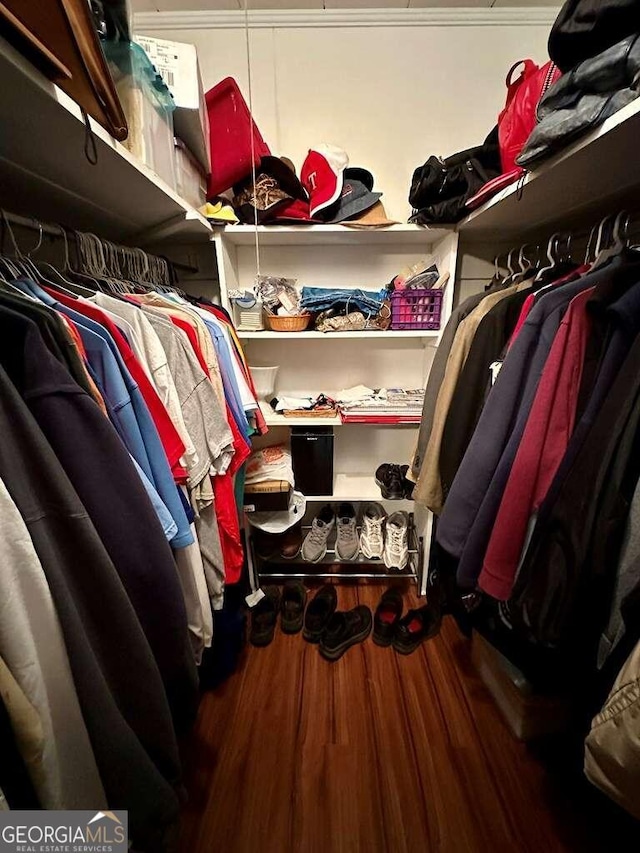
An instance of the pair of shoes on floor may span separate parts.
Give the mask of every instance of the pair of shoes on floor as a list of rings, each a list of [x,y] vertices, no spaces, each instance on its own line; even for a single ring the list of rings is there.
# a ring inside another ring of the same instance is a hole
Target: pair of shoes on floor
[[[413,652],[426,640],[434,636],[439,632],[441,623],[441,614],[428,604],[419,608],[409,610],[406,615],[402,616],[404,605],[402,594],[397,588],[393,587],[385,591],[375,611],[373,639],[377,645],[385,647],[393,646],[398,653],[407,655]]]
[[[384,499],[393,500],[411,499],[413,490],[415,484],[407,478],[409,466],[392,463],[383,463],[376,469],[375,476],[375,480],[381,491],[381,495]]]
[[[364,641],[370,635],[373,620],[370,609],[362,604],[347,611],[337,611],[337,596],[334,585],[326,584],[318,591],[307,607],[304,619],[303,637],[307,642],[319,644],[320,654],[327,660],[336,661],[352,646]]]
[[[306,600],[306,589],[302,583],[296,581],[286,582],[281,592],[277,586],[269,586],[264,589],[265,595],[253,609],[251,615],[251,622],[250,641],[253,646],[263,647],[269,645],[273,639],[279,614],[281,618],[281,628],[284,634],[295,634],[300,632],[303,626]]]
[[[273,534],[256,529],[252,533],[256,556],[265,561],[281,558],[287,560],[295,559],[300,552],[302,541],[302,523],[298,522],[283,533]]]
[[[341,503],[336,515],[331,505],[325,505],[313,520],[310,531],[305,538],[301,550],[302,557],[305,561],[315,563],[320,561],[326,556],[328,540],[335,528],[336,540],[335,548],[336,560],[341,562],[357,560],[360,548],[357,529],[355,509],[351,503]]]
[[[361,552],[366,559],[383,559],[387,568],[402,571],[407,567],[409,560],[408,544],[409,518],[406,512],[395,512],[388,517],[380,504],[376,503],[367,504],[364,509],[361,532],[358,534],[355,508],[349,503],[341,503],[336,516],[331,505],[325,505],[313,520],[311,528],[302,545],[301,554],[305,561],[317,563],[326,556],[328,541],[335,528],[336,540],[335,548],[336,560],[342,562],[356,560]]]
[[[409,518],[406,512],[395,512],[388,516],[381,505],[377,503],[370,503],[365,506],[360,537],[360,550],[367,559],[381,558],[387,568],[402,571],[407,567],[409,560]]]

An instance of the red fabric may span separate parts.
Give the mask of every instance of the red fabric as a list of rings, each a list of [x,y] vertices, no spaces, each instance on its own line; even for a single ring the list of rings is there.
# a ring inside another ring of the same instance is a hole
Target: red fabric
[[[209,144],[211,163],[207,198],[210,199],[233,186],[237,182],[251,174],[253,164],[258,165],[262,157],[270,155],[270,151],[252,117],[242,94],[234,78],[228,76],[206,93],[205,97],[210,127]],[[251,136],[254,149],[252,158]]]
[[[520,167],[516,167],[508,172],[504,172],[488,181],[470,198],[465,203],[465,207],[471,210],[475,210],[503,189],[512,184],[525,174],[525,170]]]
[[[531,59],[516,62],[509,71],[506,79],[507,91],[506,104],[498,119],[498,128],[500,152],[503,173],[518,168],[515,161],[536,125],[538,104],[550,85],[561,76],[560,70],[550,61],[540,68]],[[512,81],[513,72],[520,66],[525,66],[517,80]]]
[[[224,563],[225,578],[226,584],[233,584],[240,581],[244,559],[244,553],[241,539],[232,477],[228,474],[221,476],[214,476],[212,480],[215,498],[215,509]]]
[[[509,342],[508,347],[512,346],[527,318],[529,313],[534,305],[536,300],[536,294],[530,294],[524,302],[517,322]],[[566,275],[549,285],[551,287],[555,287],[572,281],[579,277],[588,271],[590,265],[582,265],[577,269]]]
[[[45,288],[48,293],[64,305],[93,320],[105,328],[112,337],[133,379],[138,386],[157,429],[174,477],[179,482],[183,482],[187,472],[178,464],[185,451],[185,447],[164,405],[121,331],[101,309],[91,303],[70,297],[53,289]]]
[[[480,588],[496,599],[507,600],[510,596],[527,533],[530,518],[537,511],[549,488],[567,448],[574,426],[577,402],[590,323],[585,306],[595,288],[590,288],[577,296],[572,300],[554,340],[542,374],[527,423],[514,461],[495,522],[479,579]]]
[[[301,181],[309,197],[309,210],[311,217],[315,217],[317,213],[334,203],[340,196],[342,190],[344,169],[349,161],[341,156],[342,152],[325,145],[323,152],[310,149],[301,169]]]

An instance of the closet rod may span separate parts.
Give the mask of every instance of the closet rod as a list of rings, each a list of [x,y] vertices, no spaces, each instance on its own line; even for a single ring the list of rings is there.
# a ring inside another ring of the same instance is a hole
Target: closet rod
[[[3,211],[5,219],[12,225],[22,228],[32,230],[53,238],[59,239],[63,239],[63,230],[62,226],[40,222],[40,221],[33,217],[27,217],[6,211]],[[169,264],[176,269],[193,274],[198,273],[200,268],[180,262],[174,261],[167,259]],[[68,232],[73,234],[73,231]]]

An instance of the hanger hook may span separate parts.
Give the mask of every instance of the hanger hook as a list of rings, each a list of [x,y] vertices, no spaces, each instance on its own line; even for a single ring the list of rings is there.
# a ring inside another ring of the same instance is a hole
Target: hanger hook
[[[37,223],[39,231],[38,235],[38,239],[36,245],[27,253],[26,258],[31,259],[32,254],[36,253],[40,249],[42,245],[44,232],[42,223],[39,221],[34,219],[33,222]]]
[[[13,230],[10,225],[8,216],[5,210],[2,208],[1,213],[2,219],[5,227],[8,232],[15,251],[16,258],[22,258],[22,254],[18,246]]]

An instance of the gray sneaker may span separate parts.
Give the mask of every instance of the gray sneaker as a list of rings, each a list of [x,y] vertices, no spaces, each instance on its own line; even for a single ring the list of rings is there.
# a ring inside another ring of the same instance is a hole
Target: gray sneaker
[[[336,557],[341,561],[350,561],[354,560],[358,557],[359,549],[359,541],[356,526],[356,514],[353,505],[349,503],[342,503],[339,507],[336,521],[337,529],[337,537],[335,549]]]
[[[314,519],[312,523],[311,529],[305,538],[301,550],[301,555],[304,560],[308,562],[318,562],[325,557],[327,550],[327,541],[335,525],[335,518],[333,510],[330,505],[325,505]]]
[[[387,568],[402,571],[407,567],[408,561],[408,516],[406,512],[399,511],[392,514],[388,517],[385,529],[384,562]]]
[[[370,503],[365,506],[362,523],[362,528],[360,536],[360,549],[362,553],[367,559],[382,558],[384,545],[383,530],[383,524],[386,517],[385,509],[378,503]]]

